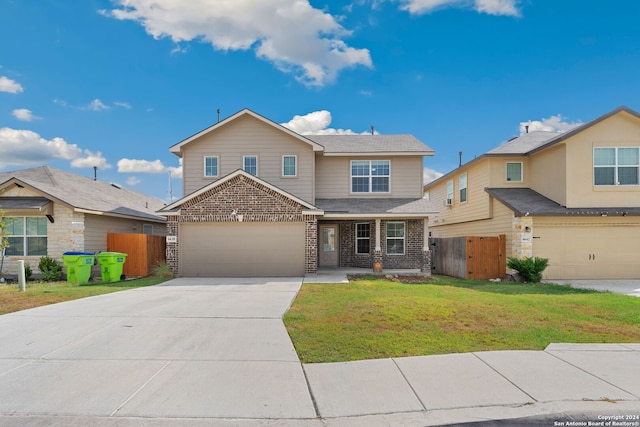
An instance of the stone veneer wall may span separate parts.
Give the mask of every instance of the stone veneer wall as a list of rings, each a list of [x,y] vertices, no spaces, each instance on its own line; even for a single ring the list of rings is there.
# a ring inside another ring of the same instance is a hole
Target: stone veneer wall
[[[533,219],[530,215],[526,217],[514,217],[512,223],[512,252],[511,257],[519,258],[532,257],[533,255]],[[525,231],[525,227],[529,227],[531,231]]]
[[[339,261],[340,267],[373,268],[376,256],[375,251],[375,220],[353,221],[339,221],[340,257]],[[386,220],[381,220],[381,253],[377,254],[384,269],[420,269],[426,273],[430,273],[430,253],[423,251],[424,224],[422,219],[416,220],[403,220],[406,224],[405,255],[386,255]],[[370,222],[370,253],[366,255],[355,254],[355,223]],[[425,268],[426,261],[429,265]]]
[[[75,212],[72,209],[58,203],[54,203],[53,208],[54,223],[47,221],[47,256],[53,258],[62,263],[62,254],[69,251],[84,251],[84,235],[85,231],[84,222],[84,214]],[[5,274],[17,274],[18,260],[24,260],[31,268],[34,274],[39,274],[38,266],[41,256],[17,257],[13,256],[9,258],[5,258],[3,269]],[[15,216],[25,216],[24,213],[16,213]],[[8,212],[5,216],[13,216]],[[35,216],[37,215],[25,215],[27,216]]]
[[[238,217],[231,214],[235,210],[237,214],[243,216],[243,222],[305,222],[305,272],[312,273],[317,272],[317,221],[315,216],[302,214],[303,206],[286,196],[242,175],[239,175],[184,203],[181,207],[180,216],[168,216],[167,229],[167,236],[177,236],[177,243],[167,243],[167,263],[175,275],[179,275],[179,223],[198,222],[238,222]]]

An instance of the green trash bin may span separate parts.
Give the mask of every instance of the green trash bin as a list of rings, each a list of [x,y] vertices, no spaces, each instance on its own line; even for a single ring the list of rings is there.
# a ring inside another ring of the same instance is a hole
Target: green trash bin
[[[117,252],[103,252],[97,254],[97,258],[100,265],[101,275],[101,280],[104,282],[117,282],[121,280],[123,275],[123,266],[126,260],[128,254]]]
[[[89,283],[91,276],[91,270],[95,260],[95,254],[88,252],[65,252],[62,257],[63,259],[63,263],[67,269],[67,282],[71,283],[84,284]]]

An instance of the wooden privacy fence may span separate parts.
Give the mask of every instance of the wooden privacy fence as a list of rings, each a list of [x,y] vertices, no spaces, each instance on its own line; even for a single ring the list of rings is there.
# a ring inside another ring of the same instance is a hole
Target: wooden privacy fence
[[[147,276],[151,273],[158,263],[166,260],[166,240],[165,236],[150,235],[144,234],[123,234],[107,233],[107,243],[108,251],[125,253],[128,255],[123,266],[123,274],[128,277]]]
[[[483,280],[495,278],[502,278],[506,276],[506,235],[500,235],[496,237],[483,237],[471,236],[451,238],[430,238],[430,242],[432,254],[432,273],[445,275],[470,280]]]

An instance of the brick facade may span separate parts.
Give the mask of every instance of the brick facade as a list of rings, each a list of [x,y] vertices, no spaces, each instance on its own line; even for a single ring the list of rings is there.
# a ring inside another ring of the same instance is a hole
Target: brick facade
[[[177,243],[167,243],[167,263],[175,275],[179,274],[179,251],[180,240],[179,231],[181,223],[198,222],[209,222],[213,223],[236,222],[242,218],[242,222],[303,222],[305,226],[305,272],[312,273],[317,272],[317,221],[315,216],[303,214],[304,206],[283,194],[270,188],[251,178],[242,175],[238,175],[187,201],[180,207],[180,216],[168,216],[167,229],[167,236],[176,236]],[[231,214],[235,211],[236,215]]]

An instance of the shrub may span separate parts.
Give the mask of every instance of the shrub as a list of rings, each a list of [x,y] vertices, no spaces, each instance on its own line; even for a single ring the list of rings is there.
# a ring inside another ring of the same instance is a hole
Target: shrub
[[[54,259],[46,256],[41,258],[38,267],[41,273],[43,280],[48,282],[51,281],[57,281],[61,280],[62,276],[62,266]]]
[[[25,275],[25,279],[28,280],[30,279],[33,273],[31,267],[28,263],[25,263],[24,266]]]
[[[507,262],[507,267],[517,271],[521,276],[525,282],[538,283],[542,280],[542,273],[548,265],[548,258],[528,257],[522,259],[514,258],[509,258]]]
[[[173,273],[169,266],[168,266],[166,262],[162,261],[160,261],[152,271],[151,274],[152,276],[162,278],[166,278],[170,279],[173,278]]]

